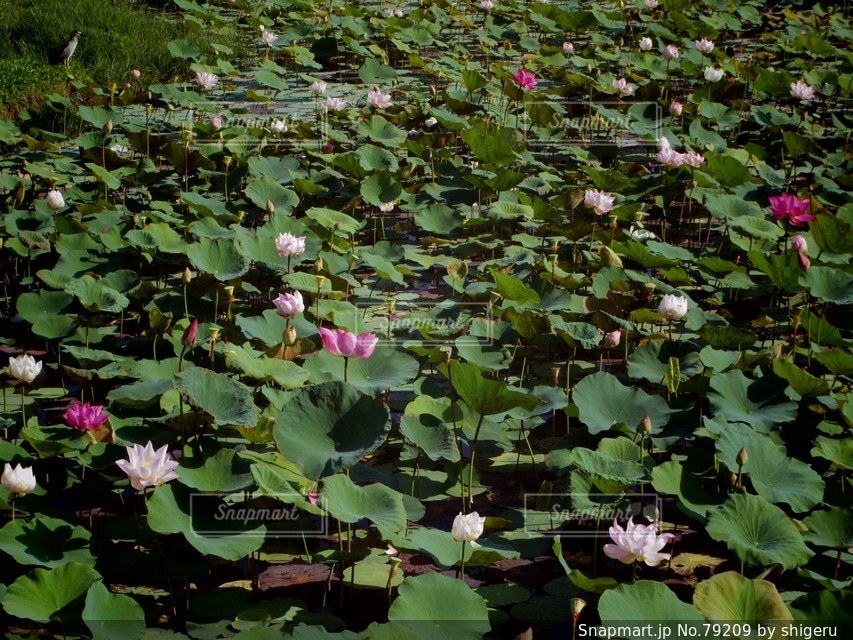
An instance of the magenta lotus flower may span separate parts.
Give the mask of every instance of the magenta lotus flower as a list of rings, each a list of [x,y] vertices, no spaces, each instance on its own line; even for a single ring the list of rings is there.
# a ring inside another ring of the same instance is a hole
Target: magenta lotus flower
[[[199,323],[197,319],[193,319],[183,333],[181,341],[183,346],[191,349],[195,346],[198,334]]]
[[[87,402],[81,403],[75,400],[66,409],[64,415],[65,422],[70,426],[77,429],[85,431],[96,431],[109,417],[101,405],[91,405]]]
[[[164,483],[179,478],[175,470],[180,463],[170,458],[167,444],[155,451],[150,441],[144,446],[137,444],[126,448],[128,460],[121,459],[115,462],[128,476],[132,487],[137,490],[143,490],[150,486],[158,486]]]
[[[372,333],[363,333],[357,336],[349,331],[338,329],[332,329],[318,328],[325,349],[334,355],[349,357],[355,357],[359,359],[368,359],[373,353],[378,342],[378,337]]]
[[[678,101],[674,100],[669,104],[669,113],[673,116],[681,116],[683,109],[684,104]]]
[[[674,534],[658,534],[656,524],[644,525],[634,524],[631,517],[625,529],[618,525],[615,519],[609,530],[613,544],[606,544],[603,549],[605,555],[626,564],[632,564],[636,562],[643,562],[649,566],[653,567],[670,558],[670,553],[661,553],[661,549],[674,538]]]
[[[621,340],[621,330],[617,329],[616,330],[606,333],[604,337],[604,343],[606,347],[612,349],[618,346]]]
[[[305,308],[302,294],[298,290],[293,293],[281,293],[273,302],[278,314],[287,319],[292,318],[303,312]]]
[[[806,252],[808,248],[806,240],[803,236],[797,234],[792,240],[791,246],[792,250],[799,253]]]
[[[512,78],[516,85],[525,90],[534,90],[537,86],[538,83],[534,73],[520,68]]]
[[[769,199],[771,207],[771,215],[774,220],[787,220],[792,226],[800,226],[816,219],[816,216],[808,213],[811,204],[810,199],[799,199],[793,194],[783,193],[777,196],[771,196]]]

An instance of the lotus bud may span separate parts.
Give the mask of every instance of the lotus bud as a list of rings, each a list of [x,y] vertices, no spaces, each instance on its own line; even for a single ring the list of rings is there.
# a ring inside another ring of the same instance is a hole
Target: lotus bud
[[[647,435],[651,433],[652,427],[652,421],[650,416],[646,415],[641,421],[637,427],[637,433],[643,435]]]
[[[285,334],[285,343],[287,346],[291,346],[296,343],[297,337],[297,332],[295,326],[291,325],[286,328]]]
[[[742,467],[747,464],[749,459],[748,454],[746,447],[742,447],[738,452],[736,460],[738,465]]]
[[[268,214],[273,215],[276,213],[274,203],[270,200],[268,200],[266,204],[266,210]]]
[[[188,265],[184,270],[181,277],[184,285],[188,285],[192,279],[192,273]]]
[[[193,319],[184,332],[181,341],[184,347],[192,349],[195,346],[198,334],[198,328],[199,324],[197,319]]]
[[[611,266],[622,267],[623,265],[620,257],[609,247],[605,246],[601,246],[599,249],[599,255],[604,266]]]
[[[113,129],[113,123],[112,119],[109,119],[106,123],[103,128],[103,133],[107,135],[110,135]]]
[[[318,256],[314,263],[315,271],[318,273],[322,271],[324,267],[324,262],[322,258],[323,257]]]

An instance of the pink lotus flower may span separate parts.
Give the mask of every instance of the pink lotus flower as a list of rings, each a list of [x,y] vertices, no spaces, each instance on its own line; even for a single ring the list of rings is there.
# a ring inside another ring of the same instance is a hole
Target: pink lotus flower
[[[387,108],[392,104],[391,95],[382,93],[382,92],[379,88],[375,86],[368,91],[367,99],[370,105],[376,108]]]
[[[636,562],[643,562],[648,566],[653,567],[670,558],[670,553],[661,553],[661,549],[674,538],[673,534],[657,534],[657,528],[655,524],[645,525],[634,524],[631,517],[625,529],[619,526],[615,520],[609,530],[613,544],[606,544],[603,549],[605,555],[626,564],[632,564]]]
[[[667,138],[663,137],[659,141],[658,146],[659,150],[656,157],[660,163],[670,168],[679,168],[684,162],[682,154],[672,148]]]
[[[804,252],[801,252],[797,254],[798,256],[798,261],[801,269],[806,270],[810,268],[810,260]]]
[[[604,343],[606,347],[611,349],[617,347],[621,340],[621,330],[617,329],[605,334],[604,339]]]
[[[279,315],[285,318],[292,318],[304,311],[304,303],[302,295],[298,290],[291,294],[287,293],[280,294],[273,302]]]
[[[601,215],[607,213],[612,210],[615,200],[615,196],[606,193],[599,190],[585,190],[584,199],[585,205],[593,209],[595,213]]]
[[[568,54],[573,53],[574,49],[574,47],[573,43],[567,41],[565,42],[564,42],[562,46],[564,53]]]
[[[784,193],[777,196],[771,196],[769,199],[771,207],[771,215],[774,220],[788,220],[792,226],[798,226],[815,220],[816,216],[808,213],[807,212],[811,205],[810,199],[799,199],[793,194]]]
[[[296,255],[302,255],[306,249],[305,242],[307,237],[303,236],[298,237],[288,232],[277,235],[276,242],[276,247],[280,257],[288,257]]]
[[[204,89],[210,90],[214,88],[218,84],[219,80],[218,76],[212,73],[208,72],[196,72],[196,82]]]
[[[636,89],[636,85],[627,82],[626,78],[614,78],[612,82],[612,90],[619,95],[632,95]]]
[[[533,72],[527,71],[522,68],[520,68],[512,78],[516,85],[523,89],[532,91],[536,88],[538,83]]]
[[[663,57],[668,61],[674,60],[678,58],[680,54],[678,48],[674,45],[670,45],[665,46],[663,53]]]
[[[273,31],[264,29],[262,32],[262,39],[264,43],[268,46],[270,46],[276,41],[277,37]]]
[[[791,246],[793,250],[799,253],[806,252],[807,250],[807,243],[805,238],[800,235],[796,235],[792,240],[792,244]]]
[[[343,110],[347,108],[347,103],[344,99],[332,97],[328,97],[325,102],[323,106],[323,111],[327,113],[330,111],[334,112],[338,112]]]
[[[349,331],[338,329],[332,329],[318,328],[325,349],[334,355],[348,357],[355,357],[362,360],[367,359],[372,355],[378,342],[378,337],[372,333],[363,333],[357,336]]]
[[[682,163],[695,168],[701,166],[705,161],[704,157],[701,153],[693,151],[689,151],[689,152],[682,154]]]
[[[144,446],[137,444],[126,448],[128,459],[117,460],[116,464],[129,476],[132,487],[137,490],[143,490],[150,486],[158,486],[164,483],[179,478],[175,470],[180,463],[170,459],[167,444],[155,451],[150,441]]]
[[[215,116],[210,118],[209,124],[214,131],[218,131],[222,128],[223,122],[222,118],[219,116]]]
[[[815,96],[815,89],[810,85],[802,81],[791,82],[790,91],[792,97],[805,101],[813,100]]]
[[[101,405],[91,405],[87,402],[81,403],[75,400],[66,409],[64,415],[64,419],[67,424],[72,427],[84,431],[96,431],[109,417]]]
[[[131,76],[135,79],[139,79],[141,76],[141,71],[138,69],[133,69],[131,72]]]
[[[674,117],[680,116],[683,111],[683,103],[673,100],[670,104],[668,109],[670,114]]]

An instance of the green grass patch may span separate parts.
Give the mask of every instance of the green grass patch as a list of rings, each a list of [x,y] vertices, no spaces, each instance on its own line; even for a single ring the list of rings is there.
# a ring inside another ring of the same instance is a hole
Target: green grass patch
[[[7,112],[23,105],[31,105],[57,89],[57,79],[65,80],[66,72],[62,66],[50,65],[49,61],[63,48],[71,32],[76,29],[84,32],[68,70],[75,78],[87,80],[105,87],[114,83],[120,86],[129,81],[132,69],[138,69],[143,73],[141,81],[147,84],[167,80],[186,72],[188,61],[171,58],[167,44],[174,39],[188,39],[206,49],[213,37],[198,25],[183,21],[179,15],[149,9],[145,3],[108,0],[0,0],[0,88],[0,102]]]

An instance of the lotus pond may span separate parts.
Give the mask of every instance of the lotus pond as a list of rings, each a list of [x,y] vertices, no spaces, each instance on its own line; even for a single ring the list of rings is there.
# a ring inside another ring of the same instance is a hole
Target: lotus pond
[[[176,1],[147,8],[189,36],[169,41],[160,69],[117,58],[93,75],[86,33],[50,92],[0,123],[3,397],[0,419],[0,632],[8,637],[174,640],[578,638],[594,634],[627,639],[805,637],[850,631],[853,428],[851,127],[852,25],[841,3],[700,0],[331,2],[297,0]],[[108,44],[109,23],[87,29]]]

